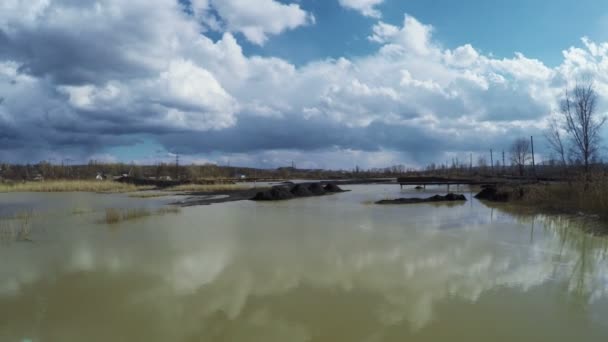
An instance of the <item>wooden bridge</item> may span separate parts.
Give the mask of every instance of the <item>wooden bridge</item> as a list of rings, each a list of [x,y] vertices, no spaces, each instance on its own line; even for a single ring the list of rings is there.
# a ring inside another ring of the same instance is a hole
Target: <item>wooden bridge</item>
[[[464,185],[496,185],[506,183],[506,180],[499,180],[493,179],[489,180],[485,180],[458,178],[430,177],[402,177],[397,179],[397,183],[399,183],[401,188],[405,185],[412,185],[421,186],[425,189],[427,185],[446,185],[449,193],[450,186],[453,185],[457,186]]]

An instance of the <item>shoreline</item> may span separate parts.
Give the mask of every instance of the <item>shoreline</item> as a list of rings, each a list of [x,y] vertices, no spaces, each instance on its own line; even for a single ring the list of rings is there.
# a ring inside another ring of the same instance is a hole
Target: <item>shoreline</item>
[[[276,201],[312,197],[317,197],[346,192],[351,190],[341,190],[337,185],[368,184],[375,184],[376,182],[368,180],[352,180],[341,182],[336,182],[329,180],[316,182],[310,182],[294,183],[290,181],[285,181],[279,185],[239,190],[222,190],[207,192],[187,192],[175,194],[181,196],[189,196],[186,200],[170,203],[173,205],[178,205],[184,207],[188,207],[200,205],[208,205],[246,200],[259,201]],[[281,190],[292,195],[288,198],[274,198],[269,194],[274,191]],[[317,184],[322,188],[325,187],[322,193],[307,192],[305,188]],[[290,193],[295,187],[302,191],[306,193]],[[332,185],[336,188],[332,190],[327,190],[328,185]],[[270,198],[262,198],[268,196]],[[389,182],[389,179],[384,182]]]
[[[594,187],[586,187],[581,183],[568,184],[562,183],[546,183],[532,185],[528,184],[500,186],[493,189],[483,189],[474,197],[488,206],[505,210],[510,213],[516,210],[521,214],[536,215],[566,216],[573,218],[580,218],[592,221],[594,228],[589,230],[590,233],[598,235],[608,235],[608,212],[604,206],[605,202],[603,200],[606,196],[601,185]]]
[[[239,201],[248,200],[252,199],[258,192],[270,189],[268,188],[251,188],[253,189],[237,190],[229,190],[206,192],[191,192],[175,194],[179,196],[189,196],[186,200],[170,203],[170,205],[175,205],[183,207],[188,207],[199,206]],[[217,197],[219,196],[227,196],[225,197]]]

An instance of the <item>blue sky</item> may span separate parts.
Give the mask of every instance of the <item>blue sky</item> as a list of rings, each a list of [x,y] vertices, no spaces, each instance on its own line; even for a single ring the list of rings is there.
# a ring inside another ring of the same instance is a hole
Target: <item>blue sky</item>
[[[527,57],[538,58],[552,67],[562,62],[562,51],[567,47],[578,44],[583,36],[600,41],[608,40],[608,5],[602,0],[583,0],[574,2],[567,0],[557,0],[553,1],[535,0],[488,1],[478,0],[462,1],[440,0],[427,1],[421,0],[388,0],[376,7],[382,14],[381,20],[398,26],[403,20],[403,14],[407,13],[435,27],[435,37],[447,47],[452,48],[468,43],[485,52],[500,57],[512,57],[514,52],[523,52]],[[315,14],[316,24],[285,33],[272,39],[264,46],[244,44],[248,53],[269,56],[279,56],[299,64],[322,58],[365,55],[374,51],[377,46],[367,40],[370,28],[378,20],[362,16],[355,11],[341,7],[337,1],[310,0],[301,2],[301,7]]]
[[[298,0],[87,0],[7,1],[0,2],[0,160],[23,162],[68,158],[84,162],[90,159],[143,163],[170,160],[173,153],[179,153],[186,162],[274,167],[296,163],[301,166],[330,168],[377,167],[399,164],[415,167],[458,159],[483,158],[490,148],[501,152],[517,137],[538,136],[538,160],[552,157],[541,139],[549,121],[555,116],[564,90],[583,77],[592,76],[600,99],[599,116],[608,112],[608,5],[601,1],[546,1]]]

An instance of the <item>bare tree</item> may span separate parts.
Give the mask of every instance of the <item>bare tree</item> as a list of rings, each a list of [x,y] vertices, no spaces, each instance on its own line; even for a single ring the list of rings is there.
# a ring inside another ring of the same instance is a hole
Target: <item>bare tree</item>
[[[548,128],[545,132],[545,137],[547,140],[551,149],[559,156],[561,163],[562,167],[565,167],[566,163],[566,151],[563,139],[562,131],[556,119],[552,117]]]
[[[588,82],[583,85],[577,85],[571,90],[567,90],[561,105],[561,112],[565,121],[565,127],[568,134],[572,141],[572,152],[575,158],[583,161],[585,173],[588,173],[590,163],[597,155],[599,149],[600,137],[600,129],[607,119],[605,117],[597,118],[596,111],[597,94],[592,82]]]
[[[524,175],[524,169],[526,162],[531,161],[530,146],[530,142],[525,138],[517,138],[511,146],[511,160],[512,164],[518,168],[520,177]]]

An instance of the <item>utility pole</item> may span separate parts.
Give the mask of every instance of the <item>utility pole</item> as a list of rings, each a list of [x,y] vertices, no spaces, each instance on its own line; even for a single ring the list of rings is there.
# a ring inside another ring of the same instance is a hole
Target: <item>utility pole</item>
[[[494,169],[493,156],[493,151],[494,150],[490,149],[491,161],[491,168],[492,174],[494,173]]]
[[[504,173],[506,168],[505,159],[505,153],[503,148],[502,155],[502,171],[504,175]]]
[[[175,180],[178,180],[179,176],[179,154],[176,153],[175,168]]]
[[[535,176],[536,176],[535,161],[534,151],[534,147],[533,136],[530,137],[531,141],[532,158],[533,174]]]
[[[470,153],[470,172],[472,173],[473,164],[472,153]]]

